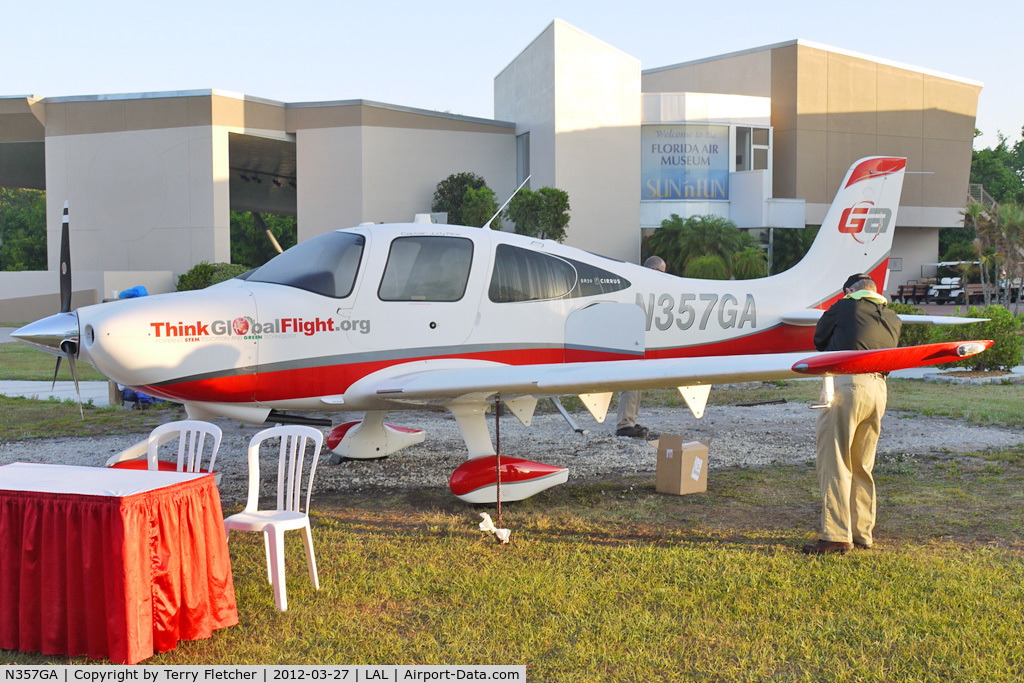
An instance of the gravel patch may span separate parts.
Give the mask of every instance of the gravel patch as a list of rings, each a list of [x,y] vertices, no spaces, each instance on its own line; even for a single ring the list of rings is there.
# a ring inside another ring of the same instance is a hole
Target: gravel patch
[[[657,432],[683,435],[687,439],[712,439],[708,461],[711,470],[729,466],[759,466],[813,461],[815,412],[799,402],[746,407],[710,405],[701,421],[696,419],[684,408],[641,408],[641,423]],[[614,412],[603,425],[595,422],[588,414],[576,415],[576,422],[590,433],[574,433],[559,414],[536,414],[530,428],[524,427],[508,413],[501,420],[502,453],[570,468],[570,482],[607,476],[654,475],[657,451],[647,441],[614,436]],[[405,488],[424,486],[446,489],[451,472],[466,459],[466,449],[454,420],[446,413],[416,411],[391,414],[389,422],[426,430],[426,441],[382,459],[329,464],[330,452],[321,460],[316,476],[315,491],[357,492],[378,487]],[[919,416],[891,411],[884,418],[879,454],[948,452],[958,453],[1019,446],[1024,440],[1019,432],[999,427],[971,425],[963,421]],[[38,439],[0,444],[0,464],[22,461],[101,466],[112,455],[145,438],[145,434],[84,438]],[[220,489],[225,508],[244,501],[247,488],[246,451],[249,439],[260,427],[224,420],[218,422],[225,432],[216,466],[223,474]],[[264,472],[272,465],[276,452],[265,456]],[[493,433],[493,414],[488,418]]]

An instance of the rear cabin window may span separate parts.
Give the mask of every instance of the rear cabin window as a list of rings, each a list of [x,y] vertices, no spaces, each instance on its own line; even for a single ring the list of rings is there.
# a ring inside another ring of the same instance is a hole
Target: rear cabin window
[[[603,294],[628,288],[631,283],[620,276],[588,264],[505,244],[499,244],[495,253],[495,264],[489,289],[489,298],[494,303],[506,303],[583,297]]]
[[[366,239],[361,235],[343,232],[331,232],[306,240],[289,249],[248,274],[246,278],[249,282],[264,282],[290,286],[334,298],[344,298],[350,295],[354,285]]]
[[[473,254],[473,243],[469,239],[457,237],[427,236],[398,237],[392,241],[388,258],[378,292],[381,301],[416,301],[451,302],[461,300],[466,290]]]

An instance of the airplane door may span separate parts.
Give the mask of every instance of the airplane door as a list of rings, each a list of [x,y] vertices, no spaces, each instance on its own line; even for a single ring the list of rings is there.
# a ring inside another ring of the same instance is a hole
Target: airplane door
[[[467,341],[477,321],[480,298],[485,288],[488,262],[489,241],[460,235],[431,232],[422,234],[404,233],[390,240],[374,238],[371,266],[363,280],[354,311],[367,322],[347,331],[352,344],[365,349],[417,349],[414,354],[419,356],[449,353]]]
[[[600,360],[622,360],[643,358],[645,351],[645,317],[641,308],[633,304],[600,302],[575,311],[566,318],[565,337],[565,362],[582,362]]]

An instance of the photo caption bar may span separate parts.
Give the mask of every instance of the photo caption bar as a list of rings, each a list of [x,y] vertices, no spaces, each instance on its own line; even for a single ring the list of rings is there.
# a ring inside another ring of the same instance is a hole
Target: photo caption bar
[[[197,683],[240,682],[267,683],[301,681],[305,682],[388,683],[452,681],[505,681],[522,682],[527,680],[525,665],[494,666],[430,665],[398,666],[337,666],[333,665],[317,666],[302,665],[290,666],[219,666],[100,665],[94,666],[62,665],[44,666],[24,665],[3,668],[4,673],[1,681],[56,681],[60,683]]]

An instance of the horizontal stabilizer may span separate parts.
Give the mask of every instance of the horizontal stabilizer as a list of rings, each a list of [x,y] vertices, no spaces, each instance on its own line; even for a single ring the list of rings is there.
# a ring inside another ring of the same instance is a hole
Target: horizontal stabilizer
[[[939,326],[956,325],[962,325],[986,321],[988,318],[970,318],[955,316],[937,316],[906,314],[900,314],[899,317],[904,324],[923,324]]]
[[[900,320],[906,324],[923,324],[939,326],[958,325],[970,324],[987,320],[983,318],[970,318],[955,316],[940,316],[905,314],[899,314]],[[804,309],[783,314],[780,318],[784,324],[809,327],[815,325],[825,311],[818,309]]]

